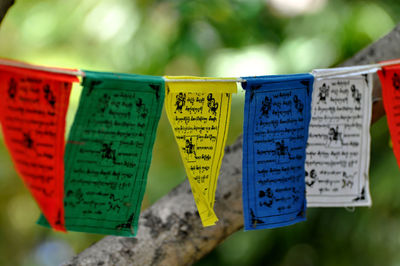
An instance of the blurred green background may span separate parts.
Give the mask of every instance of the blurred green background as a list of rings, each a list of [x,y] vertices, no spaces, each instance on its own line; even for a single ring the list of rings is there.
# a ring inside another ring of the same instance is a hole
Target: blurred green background
[[[54,66],[155,75],[183,75],[236,76],[304,72],[337,64],[388,32],[400,21],[400,2],[396,0],[386,1],[302,0],[164,0],[17,0],[0,27],[0,56],[34,63]],[[284,228],[234,234],[196,265],[400,265],[400,172],[389,144],[389,135],[385,119],[381,120],[372,127],[372,150],[370,174],[373,208],[358,208],[354,210],[339,208],[307,210],[307,222]],[[81,233],[56,233],[34,224],[40,211],[14,170],[8,153],[0,135],[0,265],[56,265],[86,248],[103,236]],[[163,113],[157,135],[143,208],[149,206],[185,179],[185,173],[166,117]],[[228,144],[232,143],[241,133],[244,92],[240,91],[234,98]],[[76,108],[80,89],[78,85],[73,91],[68,121],[70,126]]]

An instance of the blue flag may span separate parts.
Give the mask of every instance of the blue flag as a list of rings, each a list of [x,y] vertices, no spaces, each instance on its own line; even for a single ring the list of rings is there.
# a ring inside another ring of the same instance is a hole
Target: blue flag
[[[305,220],[306,203],[305,192],[305,161],[309,122],[311,117],[311,105],[313,81],[313,76],[309,74],[298,74],[294,75],[288,75],[253,77],[246,77],[242,85],[246,92],[245,99],[243,149],[243,201],[245,230],[265,229],[290,225]]]

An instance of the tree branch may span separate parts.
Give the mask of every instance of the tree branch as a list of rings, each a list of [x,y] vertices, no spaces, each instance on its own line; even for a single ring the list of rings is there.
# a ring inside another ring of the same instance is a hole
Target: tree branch
[[[14,0],[1,0],[0,3],[0,23],[1,23],[4,17],[9,9],[15,2]]]
[[[219,178],[215,207],[215,211],[220,220],[216,226],[203,228],[197,212],[189,184],[187,180],[181,184],[141,214],[138,234],[136,238],[129,238],[108,236],[84,251],[65,265],[186,265],[194,263],[212,250],[221,242],[229,236],[243,227],[242,198],[242,136],[233,145],[226,147]],[[372,44],[341,65],[354,65],[367,64],[400,57],[400,23],[394,30],[378,41]],[[373,118],[374,122],[384,115],[382,100],[374,103]],[[380,98],[381,92],[380,84],[375,74],[373,98]]]
[[[373,64],[378,62],[387,60],[400,58],[400,24],[398,24],[392,31],[385,36],[379,40],[373,43],[342,64],[342,66],[360,65],[369,64]],[[372,120],[372,124],[386,114],[383,107],[382,98],[382,91],[380,82],[377,74],[374,74],[373,95],[373,99],[380,99],[379,101],[375,101],[373,107]]]

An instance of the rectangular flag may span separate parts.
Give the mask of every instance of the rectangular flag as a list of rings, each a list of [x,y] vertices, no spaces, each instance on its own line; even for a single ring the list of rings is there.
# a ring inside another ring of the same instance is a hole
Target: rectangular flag
[[[369,133],[372,107],[372,79],[370,74],[359,74],[349,73],[339,76],[326,76],[335,72],[339,72],[341,68],[324,70],[314,70],[315,78],[312,105],[312,115],[309,130],[306,163],[306,185],[307,203],[309,207],[335,207],[358,206],[371,206],[371,199],[369,189],[368,174],[370,155],[370,137]],[[319,77],[325,75],[326,77]]]
[[[164,100],[164,82],[161,77],[93,72],[85,71],[85,76],[82,84],[83,88],[79,106],[69,137],[66,148],[65,159],[66,170],[65,177],[65,221],[67,230],[124,236],[134,236],[137,232],[138,222],[142,200],[144,195],[156,132]],[[38,223],[45,225],[43,217]]]
[[[203,225],[208,226],[214,225],[218,220],[213,210],[218,177],[229,127],[229,123],[231,107],[231,94],[237,92],[237,86],[236,82],[212,82],[208,81],[200,82],[183,82],[167,82],[166,103],[166,109],[167,115],[173,130],[192,190],[193,194]],[[185,77],[166,77],[173,79],[209,79],[207,78]]]
[[[243,206],[245,230],[272,228],[290,225],[305,220],[306,203],[305,194],[305,172],[304,168],[306,147],[310,117],[313,76],[309,74],[254,77],[245,77],[242,86],[246,90],[243,133]]]
[[[17,171],[35,199],[44,215],[55,230],[65,231],[63,202],[64,188],[64,159],[65,137],[65,120],[72,82],[79,82],[76,76],[52,73],[44,71],[34,70],[21,67],[15,67],[0,65],[0,119],[6,145],[8,148]]]
[[[400,167],[400,65],[398,64],[396,65],[386,66],[382,68],[382,70],[378,71],[378,75],[380,79],[382,87],[382,92],[384,108],[386,113],[388,126],[390,131],[393,149],[398,164]]]

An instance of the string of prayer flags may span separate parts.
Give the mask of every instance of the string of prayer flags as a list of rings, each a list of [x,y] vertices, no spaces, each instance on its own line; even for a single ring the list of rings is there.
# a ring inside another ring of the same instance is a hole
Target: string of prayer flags
[[[333,76],[318,78],[318,76],[349,68],[326,69],[314,70],[315,79],[312,106],[312,116],[309,128],[306,163],[306,185],[307,203],[309,207],[335,207],[358,206],[371,206],[368,175],[370,156],[370,136],[369,132],[371,120],[372,106],[372,75],[367,73],[375,70],[361,70],[364,74],[357,73],[357,68],[353,66],[352,73],[344,74],[339,77]]]
[[[85,75],[82,85],[84,86],[79,106],[69,137],[66,148],[65,159],[66,170],[65,177],[65,221],[67,230],[124,236],[133,236],[137,233],[138,221],[142,201],[146,185],[148,171],[152,155],[152,150],[164,100],[165,89],[164,80],[160,77],[93,72],[85,71]],[[42,216],[38,224],[47,225]]]
[[[305,172],[304,167],[308,134],[308,128],[311,112],[311,98],[313,86],[313,76],[309,74],[298,74],[294,75],[267,76],[261,77],[245,77],[246,82],[242,82],[242,88],[246,90],[245,99],[243,142],[243,206],[245,230],[272,228],[289,225],[305,220],[306,203],[305,194]]]
[[[5,141],[16,169],[43,212],[38,223],[59,231],[77,231],[131,237],[137,234],[139,217],[158,124],[164,100],[168,119],[171,125],[191,187],[195,202],[204,227],[215,225],[218,219],[214,211],[215,193],[229,127],[232,94],[237,92],[237,79],[227,78],[220,79],[196,77],[167,77],[167,86],[163,77],[97,72],[35,66],[14,61],[0,59],[0,120]],[[242,198],[245,231],[286,226],[305,220],[306,207],[343,207],[371,205],[368,174],[370,159],[370,128],[372,112],[372,73],[378,72],[382,87],[383,102],[391,135],[394,153],[400,167],[400,59],[369,65],[313,70],[312,74],[302,74],[248,77],[243,78],[242,86],[246,92],[244,109]],[[80,81],[75,75],[83,75],[80,103],[65,146],[65,123],[72,83]]]
[[[393,151],[397,160],[398,165],[400,166],[400,101],[400,65],[398,64],[396,65],[386,66],[382,68],[382,70],[378,71],[378,75],[382,86],[382,92],[384,108],[386,113],[388,125],[392,141]]]
[[[237,92],[237,86],[236,82],[208,82],[167,82],[166,103],[166,112],[174,133],[190,184],[197,208],[204,227],[213,225],[219,220],[213,211],[218,176],[224,151],[229,125],[231,106],[231,94]],[[209,78],[187,77],[167,77],[174,79],[207,79]]]
[[[0,65],[0,119],[5,141],[17,171],[32,194],[49,223],[56,230],[65,231],[63,199],[64,191],[64,159],[65,137],[65,121],[72,82],[78,82],[77,77],[63,74],[58,74],[19,67]]]

